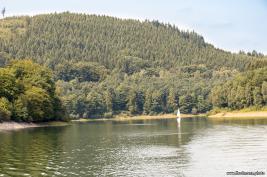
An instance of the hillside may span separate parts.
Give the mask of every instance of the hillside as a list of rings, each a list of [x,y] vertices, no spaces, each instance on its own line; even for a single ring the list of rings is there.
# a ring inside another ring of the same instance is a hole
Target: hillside
[[[220,108],[230,108],[234,110],[237,109],[243,109],[249,107],[255,106],[256,109],[259,109],[267,104],[267,68],[261,68],[252,71],[248,71],[244,73],[238,75],[231,80],[223,84],[214,87],[211,92],[212,102],[213,105]]]
[[[243,53],[235,54],[218,49],[205,42],[203,37],[193,32],[184,32],[174,26],[153,21],[122,20],[117,18],[103,16],[62,13],[58,14],[40,15],[32,17],[18,17],[6,18],[0,21],[0,65],[4,66],[11,59],[30,59],[53,70],[54,78],[57,82],[57,90],[68,112],[71,117],[89,117],[104,116],[109,117],[122,111],[128,114],[145,114],[172,113],[179,105],[183,113],[197,113],[209,111],[212,107],[209,97],[210,90],[213,86],[228,80],[238,73],[267,66],[267,61],[265,57],[257,54],[247,55]]]

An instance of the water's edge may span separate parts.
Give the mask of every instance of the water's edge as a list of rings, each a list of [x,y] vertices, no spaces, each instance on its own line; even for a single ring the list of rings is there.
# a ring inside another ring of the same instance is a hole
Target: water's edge
[[[58,122],[52,121],[54,122],[40,123],[31,123],[19,122],[15,122],[12,121],[8,122],[4,122],[0,123],[0,131],[6,131],[17,130],[29,128],[47,127],[50,126],[65,126],[70,124],[67,122]]]
[[[207,116],[210,118],[267,118],[267,111],[258,111],[244,112],[240,112],[236,111],[238,112],[226,112],[216,113],[218,114]]]

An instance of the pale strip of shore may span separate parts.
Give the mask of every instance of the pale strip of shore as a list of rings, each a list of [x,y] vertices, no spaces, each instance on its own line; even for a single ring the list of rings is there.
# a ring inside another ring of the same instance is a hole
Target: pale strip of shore
[[[4,123],[0,123],[0,130],[17,130],[21,129],[30,128],[40,127],[44,126],[44,125],[32,123],[26,123],[10,122],[2,122]]]
[[[165,119],[173,119],[177,118],[177,116],[173,114],[163,114],[161,115],[144,115],[132,116],[118,115],[113,118],[108,118],[90,119],[85,119],[83,118],[75,120],[72,120],[72,122],[79,122],[96,121],[104,121],[108,120],[115,121],[122,121],[139,120],[148,120]],[[202,117],[206,115],[202,114],[196,115],[188,114],[181,114],[181,118],[187,118],[198,117]]]
[[[249,112],[233,112],[217,113],[218,114],[207,116],[210,118],[267,118],[267,111],[253,111]]]
[[[160,115],[146,115],[132,116],[118,115],[113,118],[109,118],[89,119],[80,119],[70,121],[72,122],[78,122],[97,121],[104,121],[108,120],[117,121],[121,121],[140,120],[146,120],[165,119],[173,119],[177,118],[177,116],[173,114],[162,114]],[[67,122],[59,122],[53,121],[55,122],[41,123],[21,123],[15,122],[9,121],[11,122],[6,122],[0,123],[0,131],[15,130],[30,128],[44,127],[51,126],[65,126],[71,124]],[[206,116],[203,114],[194,115],[190,114],[181,114],[181,118],[204,117],[202,116]]]
[[[70,124],[67,122],[62,122],[56,121],[44,123],[32,123],[16,122],[11,121],[9,122],[4,122],[0,123],[0,131],[18,130],[22,129],[31,128],[43,127],[54,126],[65,126]]]

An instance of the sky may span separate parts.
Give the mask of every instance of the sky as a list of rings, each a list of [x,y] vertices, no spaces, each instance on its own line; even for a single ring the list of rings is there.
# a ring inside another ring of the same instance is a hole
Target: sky
[[[81,13],[106,15],[118,17],[122,18],[158,20],[165,23],[173,24],[183,30],[195,31],[204,37],[206,42],[213,44],[216,47],[233,52],[237,52],[241,50],[248,52],[254,50],[267,54],[267,4],[267,0],[41,0],[0,0],[0,8],[6,7],[6,16],[23,15],[31,15],[47,13],[62,12],[67,11]]]

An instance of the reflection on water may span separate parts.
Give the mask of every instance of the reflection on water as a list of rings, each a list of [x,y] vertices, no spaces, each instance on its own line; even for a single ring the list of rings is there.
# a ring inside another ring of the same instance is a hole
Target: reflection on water
[[[80,123],[76,123],[70,126],[64,127],[51,127],[31,129],[11,132],[0,132],[0,176],[193,176],[226,176],[226,171],[262,171],[266,172],[267,156],[267,120],[223,120],[215,121],[213,120],[192,118],[182,120],[181,125],[178,127],[176,119],[166,120],[128,121],[120,122],[115,121]]]

